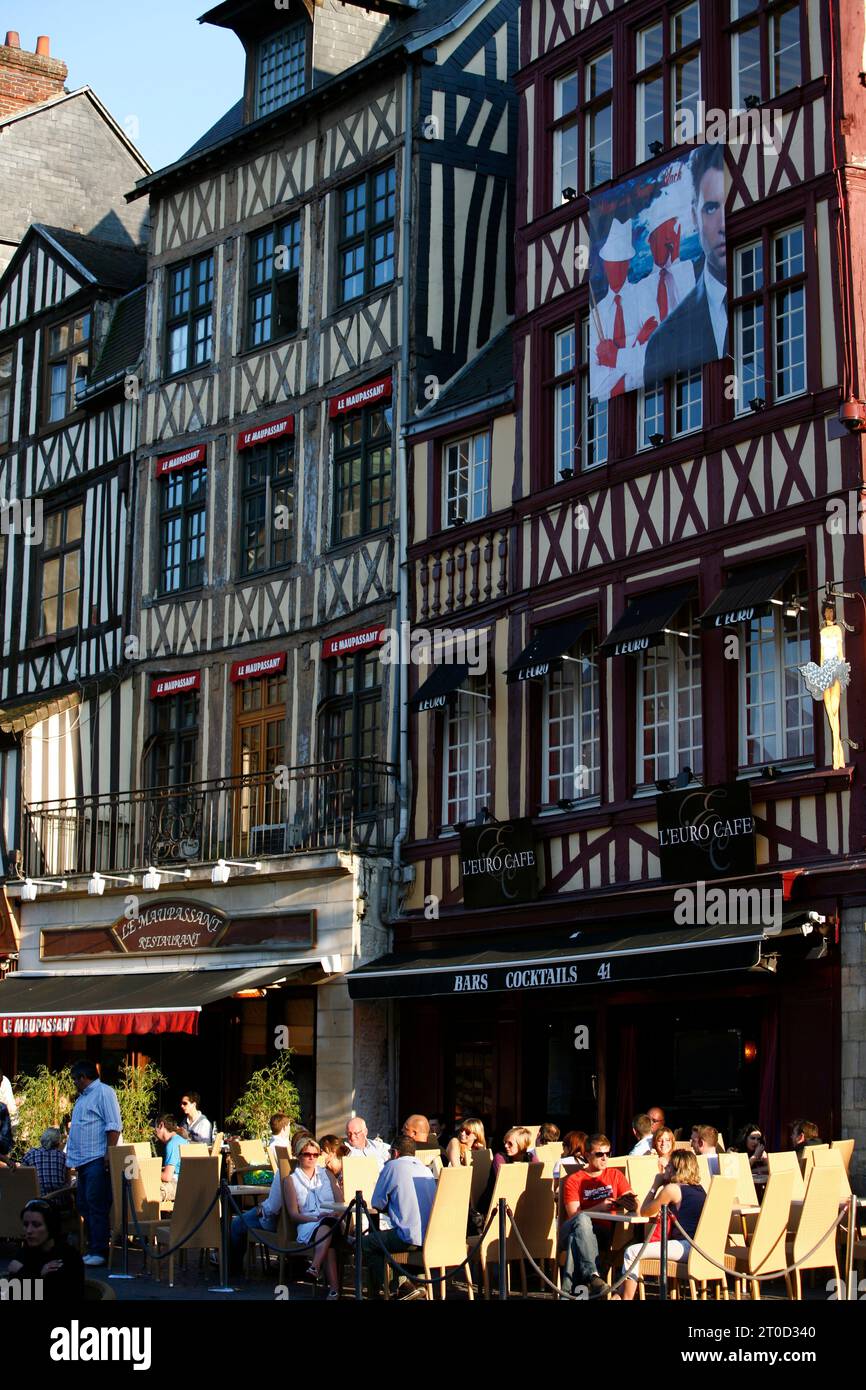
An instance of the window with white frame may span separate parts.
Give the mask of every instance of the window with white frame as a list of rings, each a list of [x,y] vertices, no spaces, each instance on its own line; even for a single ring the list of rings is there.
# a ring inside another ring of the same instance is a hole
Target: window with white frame
[[[662,17],[636,32],[636,70],[639,76],[636,86],[636,160],[640,163],[658,154],[670,146],[675,135],[681,131],[690,138],[701,128],[699,103],[701,99],[700,50],[700,0],[693,1],[677,8],[667,7]]]
[[[491,786],[492,739],[489,683],[486,678],[477,677],[468,680],[457,693],[447,716],[445,732],[444,783],[444,822],[451,825],[474,818],[489,801]]]
[[[9,442],[11,433],[12,411],[14,349],[8,349],[0,353],[0,449]]]
[[[637,661],[637,698],[638,720],[637,784],[644,787],[660,779],[674,777],[686,766],[699,775],[702,769],[701,654],[696,604],[693,600],[683,606],[666,635],[664,643],[643,653]]]
[[[701,429],[703,424],[703,376],[701,367],[676,374],[673,378],[654,387],[641,389],[638,394],[638,447],[643,450],[652,446],[653,435],[665,440],[681,437]]]
[[[732,95],[734,110],[748,109],[800,85],[802,81],[802,67],[800,37],[800,0],[730,0]]]
[[[561,800],[579,800],[599,795],[600,782],[600,687],[596,632],[589,629],[561,660],[561,669],[552,671],[545,682],[544,765],[542,796],[544,803],[552,805]]]
[[[261,117],[303,95],[305,90],[306,72],[306,23],[299,23],[283,29],[260,42],[257,55],[256,94],[256,117]]]
[[[608,403],[593,400],[589,394],[589,320],[585,317],[580,320],[581,355],[577,357],[577,329],[573,322],[555,333],[553,345],[553,446],[554,480],[579,468],[584,470],[606,463],[608,450]],[[580,402],[580,420],[576,416],[578,398]]]
[[[739,664],[741,725],[740,762],[743,767],[752,767],[787,761],[811,759],[814,753],[814,725],[813,702],[798,668],[809,661],[811,652],[808,610],[797,605],[789,610],[780,598],[774,601],[771,613],[743,625]],[[791,595],[805,592],[809,585],[805,569],[800,569],[785,588]]]
[[[806,325],[804,228],[798,225],[773,233],[765,232],[762,237],[734,250],[734,341],[737,413],[747,412],[753,399],[778,401],[802,394],[806,389]]]
[[[577,68],[555,79],[554,89],[553,160],[553,205],[558,205],[575,194],[596,187],[612,178],[612,113],[613,59],[611,50],[607,49],[581,62]]]
[[[489,510],[490,467],[490,432],[482,432],[448,443],[445,448],[445,462],[444,477],[445,485],[444,508],[445,524],[449,526],[474,521],[486,516]]]

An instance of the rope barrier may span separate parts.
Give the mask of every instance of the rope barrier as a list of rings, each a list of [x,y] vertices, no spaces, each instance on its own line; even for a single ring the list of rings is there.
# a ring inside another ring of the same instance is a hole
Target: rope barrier
[[[181,1249],[204,1224],[218,1202],[220,1195],[220,1189],[218,1188],[213,1199],[199,1221],[177,1244],[162,1252],[156,1251],[147,1251],[151,1257],[157,1260],[163,1260]],[[144,1241],[146,1237],[141,1228],[134,1206],[130,1205],[130,1213],[135,1232],[144,1249]],[[166,1224],[159,1220],[156,1224],[160,1225]]]
[[[837,1216],[831,1225],[809,1252],[798,1261],[784,1269],[763,1274],[754,1274],[743,1271],[730,1270],[705,1253],[683,1229],[675,1216],[671,1218],[674,1226],[680,1234],[681,1238],[709,1263],[724,1273],[757,1281],[785,1278],[802,1267],[830,1236],[847,1216],[847,1210]],[[741,1247],[746,1250],[747,1246]]]
[[[462,1272],[464,1264],[457,1266],[441,1275],[433,1275],[429,1278],[422,1275],[410,1273],[408,1266],[396,1262],[382,1240],[380,1231],[371,1223],[369,1233],[375,1237],[385,1258],[386,1263],[396,1273],[401,1274],[420,1287],[432,1286],[445,1283],[455,1278]],[[491,1208],[484,1226],[477,1238],[477,1242],[471,1254],[467,1254],[465,1264],[470,1266],[480,1254],[482,1243],[498,1214],[496,1209]],[[364,1212],[369,1216],[369,1209],[365,1201],[362,1204]],[[410,1247],[420,1250],[422,1247]]]
[[[264,1238],[272,1234],[255,1227],[246,1227],[246,1233],[248,1237],[258,1241],[277,1255],[295,1255],[314,1248],[332,1238],[340,1226],[350,1221],[353,1215],[352,1205],[350,1205],[320,1238],[312,1239],[308,1242],[298,1242],[288,1247],[281,1247]],[[229,1203],[237,1215],[244,1216],[244,1209],[239,1206],[233,1193],[227,1190],[226,1195]],[[323,1213],[327,1217],[329,1213]]]
[[[626,1272],[613,1284],[606,1283],[606,1289],[595,1294],[589,1294],[585,1297],[567,1293],[550,1280],[536,1263],[527,1248],[515,1220],[513,1212],[507,1207],[508,1214],[512,1222],[512,1231],[521,1247],[528,1262],[544,1283],[554,1291],[562,1300],[583,1302],[599,1300],[606,1297],[620,1287],[629,1276]],[[650,1222],[650,1233],[646,1238],[634,1263],[642,1258],[647,1248],[652,1242],[652,1226]]]

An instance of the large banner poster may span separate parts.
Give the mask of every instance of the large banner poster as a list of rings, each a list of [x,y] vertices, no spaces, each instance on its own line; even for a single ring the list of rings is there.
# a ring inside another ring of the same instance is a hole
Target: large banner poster
[[[667,378],[723,357],[728,352],[727,281],[725,229],[725,176],[722,145],[706,143],[668,163],[591,198],[589,218],[590,248],[589,277],[590,301],[589,328],[590,397],[600,401],[646,386],[651,388]]]

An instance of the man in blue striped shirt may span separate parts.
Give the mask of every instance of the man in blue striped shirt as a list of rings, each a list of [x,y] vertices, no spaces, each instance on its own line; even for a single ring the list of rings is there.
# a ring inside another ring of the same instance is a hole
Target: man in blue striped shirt
[[[120,1141],[122,1124],[115,1090],[100,1082],[95,1064],[83,1060],[72,1067],[71,1073],[80,1097],[73,1108],[66,1152],[67,1167],[77,1169],[77,1201],[79,1213],[84,1219],[88,1240],[88,1252],[83,1261],[85,1265],[104,1265],[107,1259],[109,1244],[109,1213],[111,1206],[111,1185],[109,1169],[108,1150]]]

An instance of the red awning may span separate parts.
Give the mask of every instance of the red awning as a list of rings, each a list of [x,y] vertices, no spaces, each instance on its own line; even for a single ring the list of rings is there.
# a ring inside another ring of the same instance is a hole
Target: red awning
[[[0,1038],[68,1036],[72,1035],[197,1033],[200,1012],[210,1003],[243,991],[276,983],[303,966],[288,966],[278,963],[268,967],[201,970],[181,970],[174,972],[129,972],[127,968],[114,974],[80,976],[45,974],[22,976],[19,972],[0,982]]]

